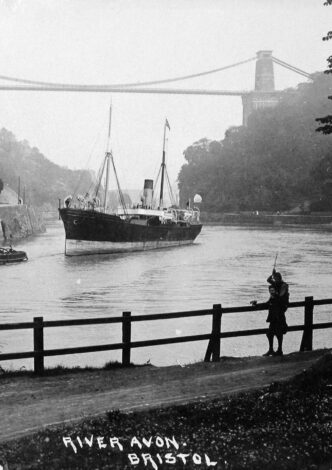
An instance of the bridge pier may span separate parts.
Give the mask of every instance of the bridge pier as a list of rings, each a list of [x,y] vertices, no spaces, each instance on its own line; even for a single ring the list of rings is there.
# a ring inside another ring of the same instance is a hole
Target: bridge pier
[[[275,92],[274,76],[274,72],[272,55],[272,51],[268,50],[262,50],[257,52],[256,68],[255,73],[255,90],[242,96],[243,112],[243,125],[247,126],[249,116],[254,111],[260,109],[277,106],[279,99],[279,93]]]

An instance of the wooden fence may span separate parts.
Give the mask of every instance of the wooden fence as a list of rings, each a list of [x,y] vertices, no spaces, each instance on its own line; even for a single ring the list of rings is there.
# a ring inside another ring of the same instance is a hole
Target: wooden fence
[[[267,310],[268,306],[264,303],[253,306],[223,308],[220,304],[215,304],[212,309],[171,313],[132,316],[130,312],[123,312],[122,317],[46,321],[41,317],[35,317],[32,322],[0,324],[0,330],[33,329],[33,337],[34,351],[0,354],[0,361],[28,358],[34,358],[34,372],[38,375],[44,373],[44,357],[53,356],[113,350],[122,350],[122,363],[125,367],[130,364],[131,356],[131,349],[135,348],[168,344],[208,340],[208,344],[204,361],[220,361],[220,353],[221,339],[255,335],[262,335],[267,333],[267,328],[221,332],[221,326],[222,316],[226,314]],[[77,326],[82,325],[110,324],[112,323],[122,323],[122,342],[118,343],[57,349],[44,349],[44,328]],[[137,341],[131,341],[131,335],[132,323],[142,321],[150,321],[192,317],[198,316],[212,316],[212,333],[196,335]],[[312,350],[313,330],[332,327],[332,322],[318,323],[313,323],[314,306],[332,304],[332,299],[315,300],[311,297],[306,297],[304,301],[290,303],[288,309],[304,307],[304,325],[295,325],[289,326],[288,331],[303,331],[300,351]]]

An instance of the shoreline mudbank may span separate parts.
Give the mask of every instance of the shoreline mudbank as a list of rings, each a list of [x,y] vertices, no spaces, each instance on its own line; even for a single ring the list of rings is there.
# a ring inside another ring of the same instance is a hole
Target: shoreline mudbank
[[[207,225],[250,225],[254,226],[258,225],[267,226],[288,226],[292,225],[313,226],[317,226],[332,227],[332,213],[291,214],[287,213],[273,213],[254,211],[252,212],[228,212],[223,213],[201,212],[201,221]]]

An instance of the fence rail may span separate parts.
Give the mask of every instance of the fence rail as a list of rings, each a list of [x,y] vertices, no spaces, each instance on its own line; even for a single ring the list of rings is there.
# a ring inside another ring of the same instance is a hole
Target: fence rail
[[[34,351],[0,354],[0,361],[30,358],[34,358],[34,371],[38,376],[44,372],[44,358],[50,356],[64,355],[114,350],[122,350],[122,365],[130,365],[131,349],[136,348],[196,341],[209,340],[204,361],[220,361],[220,353],[221,339],[266,334],[267,328],[221,332],[221,326],[222,316],[226,314],[268,310],[267,303],[252,306],[230,307],[224,308],[219,304],[215,304],[212,309],[158,314],[132,316],[130,312],[123,312],[122,317],[113,317],[70,320],[58,320],[44,321],[43,317],[34,317],[33,322],[12,323],[0,324],[0,331],[23,329],[33,329],[33,335]],[[113,323],[122,323],[122,342],[118,343],[67,348],[49,349],[44,349],[44,328],[77,326],[97,324],[110,324]],[[196,317],[197,316],[212,316],[212,333],[186,336],[137,341],[131,341],[131,335],[132,323],[142,321],[168,320],[178,318]],[[304,307],[304,320],[303,325],[293,325],[288,327],[288,332],[303,331],[300,351],[312,350],[313,330],[331,328],[332,322],[313,323],[314,306],[328,305],[332,304],[332,299],[323,299],[315,300],[311,297],[305,297],[305,301],[290,302],[288,309]]]

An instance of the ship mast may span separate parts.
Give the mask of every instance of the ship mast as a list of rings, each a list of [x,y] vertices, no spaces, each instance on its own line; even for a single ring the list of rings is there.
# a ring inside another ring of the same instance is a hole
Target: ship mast
[[[170,131],[170,126],[167,119],[165,121],[164,127],[163,146],[162,162],[161,167],[161,184],[160,189],[159,208],[162,209],[163,207],[163,196],[164,182],[165,170],[166,166],[165,161],[165,156],[166,136],[166,126]]]
[[[106,151],[105,157],[106,169],[105,194],[104,192],[104,211],[106,214],[107,202],[107,197],[109,186],[109,174],[111,153],[110,149],[111,131],[112,110],[112,103],[110,106],[109,122],[108,137]]]

